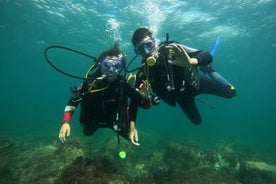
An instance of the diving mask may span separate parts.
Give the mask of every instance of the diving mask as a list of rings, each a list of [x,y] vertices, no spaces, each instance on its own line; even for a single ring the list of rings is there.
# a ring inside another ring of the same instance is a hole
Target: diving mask
[[[100,68],[106,71],[114,72],[119,73],[124,69],[124,62],[120,59],[104,58],[102,58],[99,63]]]
[[[155,48],[156,43],[154,39],[152,37],[148,37],[142,40],[142,41],[135,45],[134,49],[136,54],[139,54],[143,56],[150,54],[151,54],[151,53]]]

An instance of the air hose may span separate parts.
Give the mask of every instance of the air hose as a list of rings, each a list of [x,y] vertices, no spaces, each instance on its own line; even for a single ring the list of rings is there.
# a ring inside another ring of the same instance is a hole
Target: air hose
[[[77,50],[62,46],[55,45],[47,47],[44,51],[44,56],[49,65],[56,70],[64,75],[74,78],[83,80],[87,79],[87,78],[76,76],[65,72],[60,69],[54,65],[51,61],[48,56],[48,51],[52,49],[61,49],[70,51],[81,55],[92,59],[95,61],[93,62],[97,62],[97,59],[94,57],[85,53],[78,51]],[[91,71],[93,69],[92,67]]]

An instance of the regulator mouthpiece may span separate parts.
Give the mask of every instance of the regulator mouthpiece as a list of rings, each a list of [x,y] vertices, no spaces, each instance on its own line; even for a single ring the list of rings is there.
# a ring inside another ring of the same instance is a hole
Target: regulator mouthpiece
[[[156,59],[153,57],[151,56],[147,58],[146,61],[147,65],[152,66],[154,66],[156,63]]]

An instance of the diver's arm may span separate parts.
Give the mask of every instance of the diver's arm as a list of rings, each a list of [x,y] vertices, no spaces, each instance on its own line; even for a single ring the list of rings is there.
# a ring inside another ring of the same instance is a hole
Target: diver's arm
[[[61,128],[59,134],[59,138],[62,143],[65,143],[66,139],[66,137],[69,137],[70,135],[71,128],[70,126],[70,122],[75,110],[81,101],[82,100],[82,96],[80,95],[75,95],[77,94],[81,94],[81,93],[83,90],[83,84],[81,84],[78,90],[74,91],[73,90],[73,94],[71,98],[67,104],[64,111],[63,119]]]
[[[59,134],[59,138],[62,143],[65,143],[66,140],[67,139],[65,138],[70,136],[71,127],[70,126],[70,122],[72,117],[77,105],[78,105],[78,103],[76,104],[72,103],[72,99],[71,99],[65,108],[63,118],[62,124]],[[76,106],[74,106],[75,104]]]
[[[129,111],[128,115],[130,116],[128,117],[129,123],[129,138],[132,144],[139,146],[140,144],[138,142],[138,133],[135,127],[135,122],[137,117],[139,104],[139,100],[137,99],[142,99],[141,97],[136,90],[130,87],[129,87],[127,91],[128,91],[129,94],[128,94],[131,100],[130,99]]]
[[[131,143],[137,146],[141,145],[138,142],[138,132],[136,128],[135,127],[135,121],[137,116],[138,110],[138,106],[140,106],[145,109],[148,108],[150,108],[151,104],[151,101],[149,97],[149,92],[150,86],[148,82],[143,80],[139,87],[134,90],[133,88],[130,89],[134,91],[130,92],[139,98],[140,100],[135,100],[135,98],[131,98],[130,106],[129,111],[129,128],[130,126],[129,132],[129,136]],[[140,101],[140,103],[138,102]]]
[[[198,61],[193,62],[198,66],[204,66],[209,65],[212,61],[212,57],[211,53],[210,53],[205,50],[200,50],[193,48],[183,45],[181,45],[183,48],[188,54],[191,58],[194,58]]]
[[[150,92],[150,87],[151,87],[149,82],[146,78],[143,71],[145,69],[141,68],[140,69],[136,75],[135,89],[139,94],[142,98],[140,101],[140,102],[139,106],[143,108],[144,109],[149,109],[151,107]]]
[[[143,71],[142,73],[140,69],[139,72],[135,75],[137,76],[136,79],[135,83],[134,88],[132,87],[128,84],[126,84],[126,89],[127,95],[131,100],[131,102],[132,106],[136,106],[136,105],[141,107],[144,109],[148,109],[151,107],[150,92],[150,84],[145,78],[143,74]],[[135,116],[136,118],[136,115]]]
[[[171,44],[165,47],[169,50],[168,61],[168,62],[174,65],[187,68],[191,65],[196,66],[200,66],[209,65],[212,61],[212,57],[209,52],[203,51],[196,51],[190,52],[186,51],[184,47],[182,45],[178,44]]]
[[[148,81],[146,80],[142,80],[142,81],[139,86],[136,90],[140,95],[142,98],[140,105],[143,109],[149,109],[151,107],[150,92],[150,85]]]
[[[206,51],[197,51],[193,53],[190,53],[191,57],[192,58],[197,60],[196,66],[205,66],[211,64],[212,60],[212,57],[210,53]]]
[[[145,99],[134,89],[130,87],[127,87],[128,94],[131,99],[129,109],[129,138],[132,144],[133,144],[137,146],[141,145],[138,142],[138,132],[136,128],[135,127],[135,122],[137,117],[139,105],[140,107],[144,100],[145,101],[149,101],[148,103],[150,103],[150,100],[149,99]]]
[[[138,108],[141,107],[144,109],[147,109],[151,107],[151,100],[149,99],[145,99],[142,97],[140,95],[135,89],[131,88],[129,95],[130,99],[129,112],[129,117],[130,121],[134,121],[135,123],[137,116],[138,112]]]
[[[198,66],[202,66],[209,65],[212,61],[212,55],[208,52],[204,50],[199,50],[194,48],[188,47],[184,45],[181,45],[184,51],[184,54],[187,54],[190,59],[190,61],[189,59],[190,64]]]

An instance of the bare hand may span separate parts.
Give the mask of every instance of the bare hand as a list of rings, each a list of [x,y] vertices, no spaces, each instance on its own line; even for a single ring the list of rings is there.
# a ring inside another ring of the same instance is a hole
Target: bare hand
[[[130,123],[130,132],[129,136],[131,143],[137,146],[141,145],[137,142],[139,141],[138,138],[138,133],[136,129],[134,124],[135,124],[132,120]]]
[[[70,124],[68,123],[63,123],[59,133],[59,138],[62,143],[65,143],[66,139],[66,135],[68,138],[70,135],[71,127],[70,129]]]
[[[181,45],[177,44],[171,44],[165,47],[169,50],[169,57],[168,62],[174,65],[181,66],[179,67],[184,67],[188,68],[191,65],[196,65],[198,62],[196,58],[190,58],[190,57],[187,53],[183,48]]]
[[[143,80],[141,84],[140,83],[139,88],[136,88],[136,91],[138,91],[140,95],[147,99],[149,98],[150,88],[150,84],[147,80]]]

